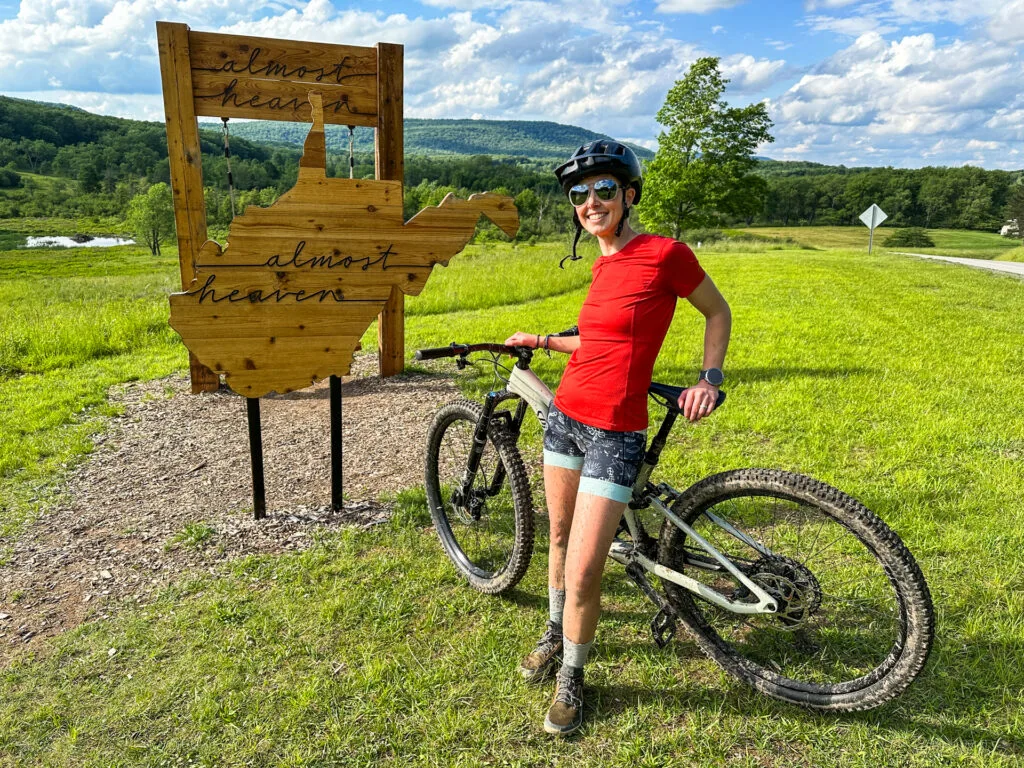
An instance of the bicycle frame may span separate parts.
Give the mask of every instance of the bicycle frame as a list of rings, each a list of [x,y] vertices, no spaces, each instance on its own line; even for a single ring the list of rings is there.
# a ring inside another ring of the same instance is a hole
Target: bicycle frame
[[[670,499],[678,497],[678,491],[666,485],[657,488],[649,484],[648,479],[655,466],[676,416],[670,411],[646,455],[633,490],[634,501],[623,513],[633,541],[638,543],[646,535],[636,518],[634,509],[652,506],[702,548],[725,570],[757,598],[757,603],[741,602],[727,598],[696,580],[656,562],[645,556],[634,543],[615,541],[608,556],[626,566],[636,563],[644,569],[693,592],[724,609],[740,614],[774,613],[778,609],[776,602],[760,587],[737,569],[735,565],[670,509],[658,496],[665,495]],[[534,412],[542,426],[546,427],[549,410],[554,397],[550,389],[536,373],[517,364],[512,370],[507,386],[507,391],[522,398]],[[709,519],[728,533],[767,556],[771,554],[768,550],[715,516],[708,513]],[[520,426],[523,415],[520,410],[513,420],[515,431]],[[693,567],[712,568],[708,564],[692,563]]]

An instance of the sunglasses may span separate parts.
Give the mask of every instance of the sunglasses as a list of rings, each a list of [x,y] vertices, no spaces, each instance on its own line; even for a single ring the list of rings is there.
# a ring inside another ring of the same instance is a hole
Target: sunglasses
[[[619,184],[614,179],[601,179],[591,184],[578,184],[571,187],[568,192],[568,197],[570,202],[575,208],[584,205],[589,197],[590,190],[592,189],[599,200],[604,201],[610,201],[615,198],[620,188]]]

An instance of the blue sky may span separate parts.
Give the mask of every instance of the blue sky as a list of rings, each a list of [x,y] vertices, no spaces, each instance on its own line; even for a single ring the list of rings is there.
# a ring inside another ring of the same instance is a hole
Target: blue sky
[[[0,0],[0,94],[69,103],[100,113],[154,120],[163,119],[155,35],[156,20],[181,21],[198,30],[366,45],[381,41],[403,43],[406,57],[406,116],[411,117],[466,117],[549,120],[577,125],[655,147],[659,128],[654,117],[670,86],[701,56],[716,55],[731,82],[726,98],[735,105],[764,100],[774,121],[775,142],[759,151],[773,158],[853,165],[925,166],[973,164],[988,168],[1024,169],[1024,0],[644,0],[553,0],[365,0],[358,5],[338,0],[83,0]]]

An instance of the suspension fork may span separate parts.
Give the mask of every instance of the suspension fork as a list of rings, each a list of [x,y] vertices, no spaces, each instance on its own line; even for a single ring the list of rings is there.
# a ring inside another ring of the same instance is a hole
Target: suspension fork
[[[509,416],[508,411],[499,411],[496,416],[504,417],[508,430],[514,443],[518,443],[522,423],[527,410],[527,403],[520,398],[514,416]],[[506,477],[506,470],[498,455],[496,468],[490,485],[487,490],[487,495],[491,497],[496,496],[500,491]]]
[[[481,415],[474,429],[473,441],[461,490],[462,498],[468,501],[471,497],[472,489],[480,464],[481,457],[486,445],[488,427],[495,416],[495,409],[504,393],[492,391],[485,398]],[[506,418],[509,431],[515,441],[517,441],[527,408],[526,403],[520,399],[514,416],[509,418],[505,410],[498,414]],[[505,467],[498,456],[496,469],[486,492],[487,496],[495,496],[500,490],[506,476]]]
[[[474,430],[473,441],[461,490],[462,499],[469,500],[475,477],[479,469],[480,461],[487,439],[487,430],[496,405],[498,401],[499,393],[491,390],[485,398],[482,411]]]

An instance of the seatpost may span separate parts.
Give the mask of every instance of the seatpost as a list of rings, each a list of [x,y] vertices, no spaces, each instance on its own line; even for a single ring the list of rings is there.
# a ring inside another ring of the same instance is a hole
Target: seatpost
[[[645,455],[644,462],[649,464],[653,467],[657,465],[662,451],[667,442],[668,436],[673,426],[678,414],[672,410],[668,410],[664,420]]]
[[[667,442],[668,436],[677,417],[676,411],[668,410],[665,418],[645,454],[644,459],[638,471],[638,475],[633,487],[633,497],[630,503],[631,509],[637,509],[645,507],[644,494],[650,476],[659,461],[660,455]]]

